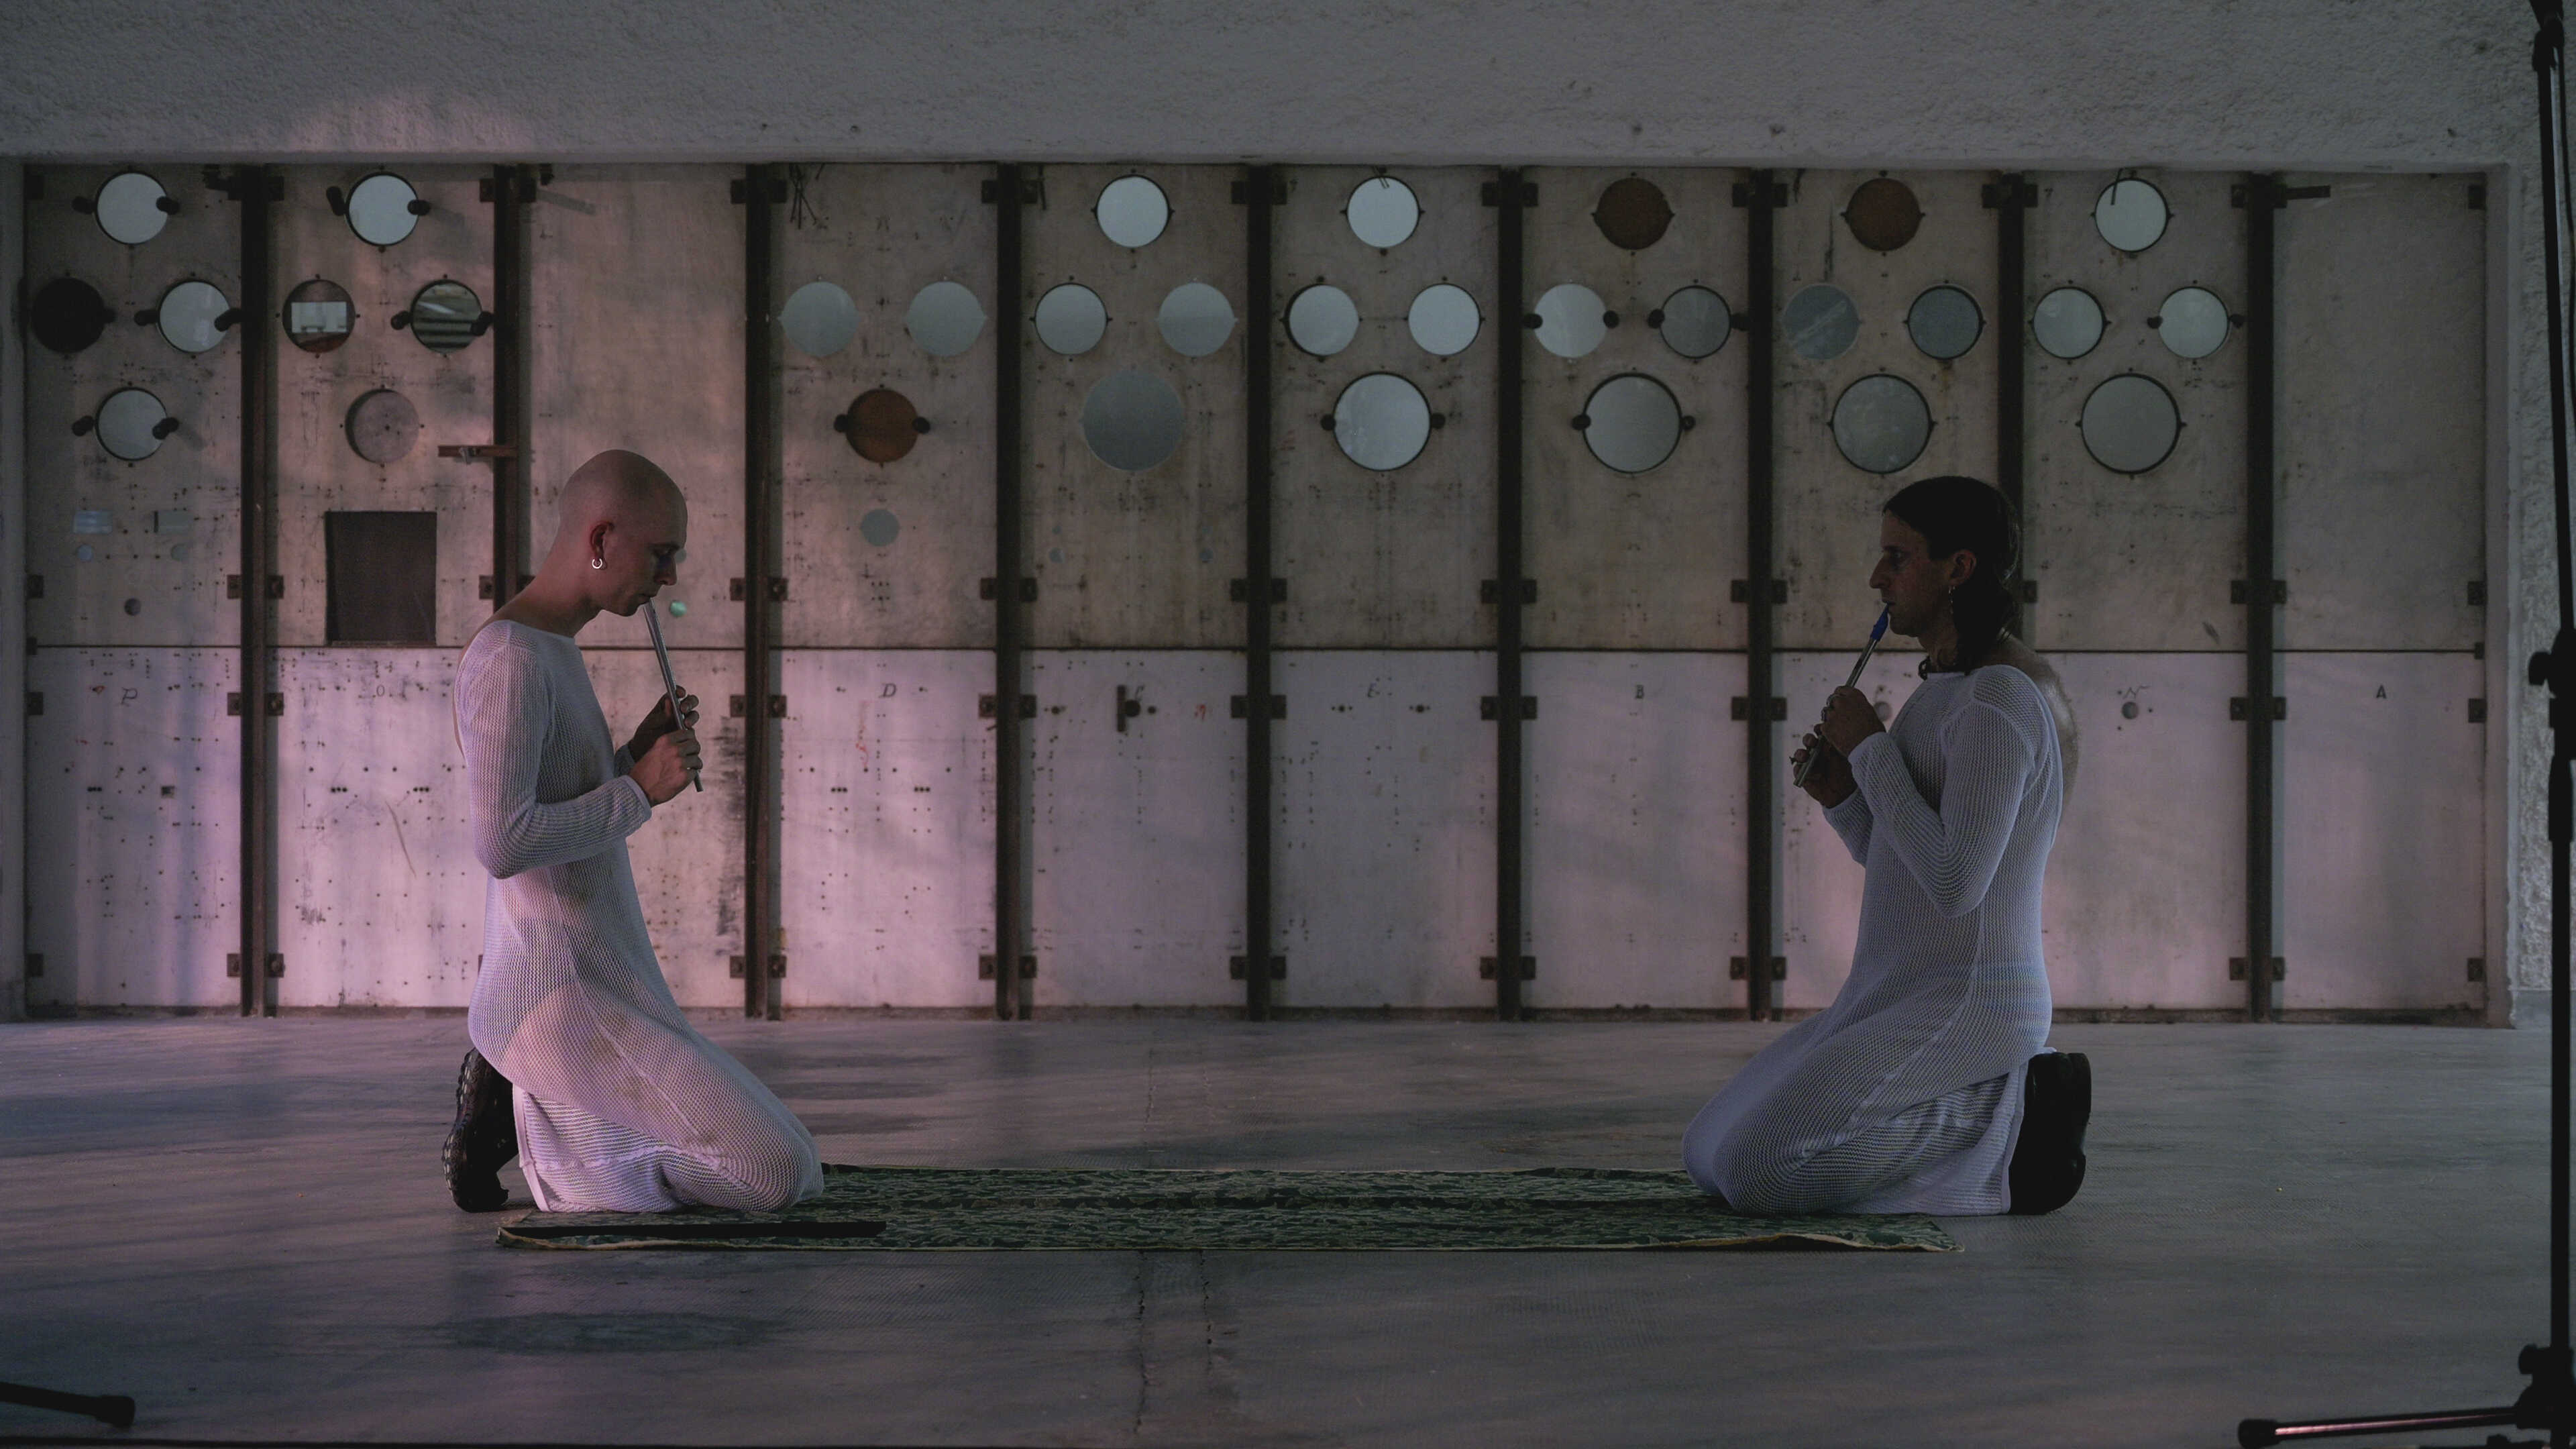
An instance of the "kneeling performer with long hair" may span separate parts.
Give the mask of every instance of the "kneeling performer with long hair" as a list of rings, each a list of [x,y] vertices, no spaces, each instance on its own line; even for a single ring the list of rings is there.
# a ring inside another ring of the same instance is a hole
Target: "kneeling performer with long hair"
[[[452,1197],[471,1212],[505,1205],[496,1172],[515,1153],[543,1210],[654,1211],[689,1205],[773,1211],[822,1190],[817,1147],[801,1124],[747,1069],[693,1029],[676,1004],[649,940],[624,840],[692,784],[700,763],[694,698],[670,689],[622,750],[614,744],[573,636],[603,611],[629,617],[674,580],[688,519],[681,491],[662,470],[633,452],[608,451],[582,465],[564,486],[558,535],[535,580],[497,612],[469,644],[457,676],[455,705],[477,855],[489,873],[484,959],[466,1023],[473,1043],[458,1080],[458,1116],[443,1156]]]
[[[1684,1163],[1696,1182],[1742,1212],[2048,1213],[2071,1199],[2082,1182],[2091,1079],[2085,1057],[2044,1051],[2052,1014],[2041,941],[2042,877],[2077,754],[2072,712],[2053,669],[2012,633],[2019,532],[2004,496],[1979,480],[1943,476],[1910,484],[1887,502],[1872,584],[1889,608],[1888,626],[1925,646],[1924,680],[1887,730],[1860,689],[1837,689],[1794,759],[1810,794],[1867,874],[1851,974],[1831,1007],[1782,1033],[1702,1109],[1684,1136]]]

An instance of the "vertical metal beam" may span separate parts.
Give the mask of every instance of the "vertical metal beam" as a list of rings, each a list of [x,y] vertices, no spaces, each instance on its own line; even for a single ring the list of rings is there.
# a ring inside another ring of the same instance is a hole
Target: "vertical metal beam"
[[[492,174],[494,310],[497,322],[493,330],[493,449],[492,604],[496,610],[513,598],[528,573],[533,396],[528,360],[532,327],[529,210],[537,180],[534,166],[498,166]]]
[[[1756,170],[1746,189],[1748,251],[1746,296],[1752,335],[1748,337],[1746,431],[1747,463],[1747,576],[1748,632],[1746,699],[1746,1007],[1748,1020],[1768,1020],[1774,1011],[1770,965],[1774,955],[1778,827],[1770,704],[1775,690],[1773,579],[1775,575],[1773,388],[1775,357],[1775,183],[1769,170]]]
[[[1023,264],[1022,168],[1015,163],[996,167],[997,242],[994,313],[996,317],[995,588],[994,776],[995,780],[994,1010],[997,1020],[1028,1019],[1030,1005],[1018,969],[1027,925],[1020,879],[1026,852],[1020,706],[1025,620],[1021,604],[1023,504],[1021,482],[1021,344]]]
[[[2277,328],[2275,274],[2276,211],[2283,201],[2278,177],[2250,174],[2243,189],[2247,229],[2247,358],[2245,462],[2245,687],[2247,736],[2246,819],[2246,941],[2249,1021],[2262,1021],[2272,1016],[2275,896],[2274,860],[2276,727],[2274,722],[2276,533],[2274,458],[2275,373]]]
[[[241,612],[239,624],[240,757],[241,1013],[245,1016],[274,1014],[267,964],[275,949],[276,862],[274,792],[276,729],[267,705],[274,686],[275,609],[269,582],[276,571],[276,330],[271,321],[272,190],[283,178],[266,166],[242,166],[232,174],[232,198],[240,208],[241,356],[240,414],[241,526]]]
[[[1272,815],[1272,538],[1273,484],[1272,454],[1273,190],[1277,174],[1271,166],[1252,166],[1247,175],[1245,386],[1247,421],[1245,559],[1246,833],[1245,1012],[1250,1021],[1270,1018],[1273,944]]]
[[[775,564],[780,486],[780,418],[777,397],[779,362],[773,328],[777,266],[772,165],[751,165],[745,172],[745,258],[744,689],[745,699],[743,833],[745,897],[745,1012],[750,1017],[779,1020],[784,956],[778,936],[779,896],[775,842],[779,801],[774,779],[776,726],[768,706],[773,693],[773,601],[770,582]]]
[[[1510,323],[1498,329],[1496,527],[1497,531],[1496,742],[1496,1011],[1502,1021],[1524,1019],[1521,964],[1524,944],[1523,612],[1524,562],[1523,346],[1525,335],[1525,184],[1519,169],[1504,169],[1498,174],[1498,312]]]
[[[2020,172],[2002,175],[1992,192],[1998,219],[1998,261],[1995,305],[1999,327],[1997,385],[1996,485],[2020,516],[2025,503],[2025,376],[2027,263],[2026,258],[2027,215],[2026,180]]]

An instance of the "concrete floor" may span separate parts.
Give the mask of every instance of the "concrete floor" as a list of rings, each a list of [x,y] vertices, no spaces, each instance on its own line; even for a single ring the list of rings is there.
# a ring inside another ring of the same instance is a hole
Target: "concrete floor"
[[[2072,1207],[2049,1218],[1950,1220],[1964,1254],[546,1254],[495,1250],[494,1223],[446,1204],[436,1161],[464,1026],[440,1020],[94,1021],[0,1026],[0,1379],[136,1397],[139,1434],[210,1437],[784,1444],[2227,1445],[2236,1420],[2509,1402],[2516,1348],[2544,1332],[2546,1035],[2470,1028],[2062,1026],[2057,1044],[2093,1054],[2097,1084],[2090,1183]],[[1027,1024],[845,1020],[710,1026],[801,1112],[832,1160],[927,1164],[1506,1168],[1548,1163],[1667,1166],[1691,1111],[1778,1028],[1744,1024],[1236,1023],[1139,1019]],[[0,1433],[91,1432],[72,1419],[0,1406]]]

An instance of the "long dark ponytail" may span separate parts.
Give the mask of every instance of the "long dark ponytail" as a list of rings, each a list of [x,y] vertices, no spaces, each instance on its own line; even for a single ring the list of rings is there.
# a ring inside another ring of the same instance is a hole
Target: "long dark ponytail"
[[[1923,479],[1905,487],[1887,501],[1885,510],[1924,536],[1932,557],[1946,558],[1965,548],[1976,558],[1975,569],[1950,597],[1958,640],[1957,667],[1964,673],[1984,663],[2001,635],[2019,622],[2016,576],[2020,562],[2020,529],[2011,504],[1997,488],[1974,478],[1952,475]]]

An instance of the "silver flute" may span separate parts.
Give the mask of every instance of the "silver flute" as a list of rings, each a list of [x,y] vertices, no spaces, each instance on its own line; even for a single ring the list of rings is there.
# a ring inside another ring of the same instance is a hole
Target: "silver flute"
[[[682,702],[684,697],[676,679],[658,622],[660,605],[656,601],[647,598],[645,610],[648,628],[660,668],[675,729],[686,728]],[[703,787],[698,770],[693,767],[690,772],[692,788],[702,791]]]
[[[1855,688],[1879,646],[1888,627],[1892,606],[1883,606],[1882,612],[1872,629],[1867,642],[1860,654],[1846,682],[1845,688]],[[1828,748],[1820,735],[1793,776],[1793,786],[1803,788]]]

